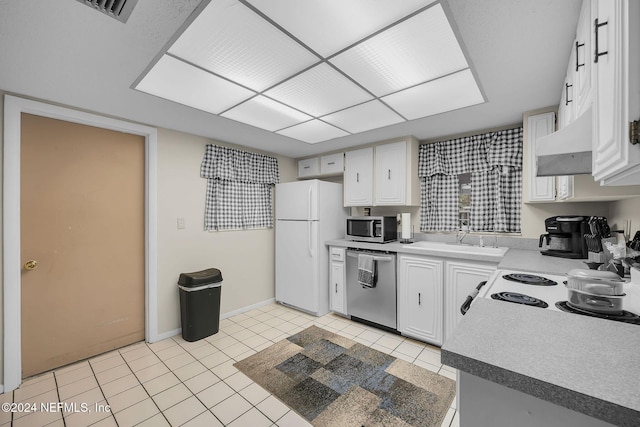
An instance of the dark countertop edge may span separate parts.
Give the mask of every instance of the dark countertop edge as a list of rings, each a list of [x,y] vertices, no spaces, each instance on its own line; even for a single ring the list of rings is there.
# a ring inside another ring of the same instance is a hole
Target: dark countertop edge
[[[441,352],[442,363],[470,374],[492,382],[566,408],[621,427],[637,427],[640,416],[640,412],[594,397],[524,375],[462,355],[450,351],[442,347]]]

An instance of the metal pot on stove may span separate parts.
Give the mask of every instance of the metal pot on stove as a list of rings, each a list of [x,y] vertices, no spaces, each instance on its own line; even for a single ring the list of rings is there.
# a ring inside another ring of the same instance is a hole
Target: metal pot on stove
[[[599,271],[579,269],[569,271],[567,283],[568,297],[568,304],[578,309],[607,314],[621,314],[623,311],[623,300],[625,295],[623,291],[624,281],[615,273],[607,271]]]

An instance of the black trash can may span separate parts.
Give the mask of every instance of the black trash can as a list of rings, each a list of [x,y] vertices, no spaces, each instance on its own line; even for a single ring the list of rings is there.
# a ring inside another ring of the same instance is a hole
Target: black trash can
[[[219,331],[220,303],[222,276],[220,270],[213,268],[191,273],[181,273],[178,282],[180,297],[181,314],[182,336],[184,340],[191,342],[213,335]]]

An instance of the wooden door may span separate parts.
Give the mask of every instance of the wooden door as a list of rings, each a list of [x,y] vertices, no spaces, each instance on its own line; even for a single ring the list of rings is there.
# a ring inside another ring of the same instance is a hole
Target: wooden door
[[[21,277],[21,312],[22,374],[24,378],[144,339],[144,294],[145,272],[144,195],[145,151],[144,137],[22,113],[21,126],[21,255],[23,266]]]

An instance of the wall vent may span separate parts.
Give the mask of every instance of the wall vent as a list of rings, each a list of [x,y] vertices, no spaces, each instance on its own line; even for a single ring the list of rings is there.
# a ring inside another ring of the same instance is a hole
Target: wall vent
[[[127,21],[138,0],[76,0],[124,23]]]

